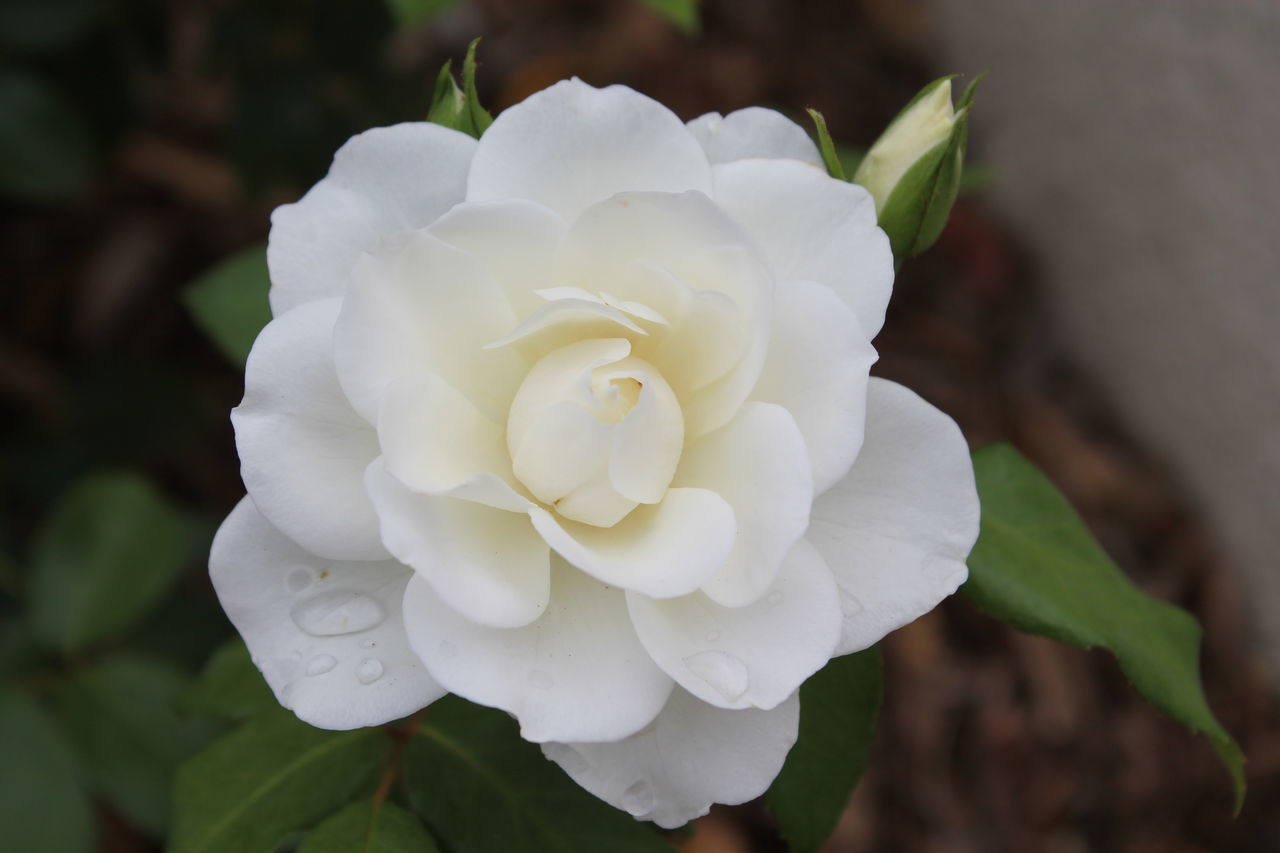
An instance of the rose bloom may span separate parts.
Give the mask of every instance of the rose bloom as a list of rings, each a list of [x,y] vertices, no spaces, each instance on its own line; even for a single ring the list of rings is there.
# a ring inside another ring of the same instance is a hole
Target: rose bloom
[[[863,649],[932,608],[962,583],[980,517],[968,449],[955,423],[903,386],[868,376],[893,279],[893,258],[866,190],[828,176],[807,133],[777,112],[756,108],[683,122],[662,105],[625,87],[594,88],[574,79],[550,87],[502,113],[480,140],[425,122],[362,132],[337,151],[330,173],[296,203],[275,210],[268,251],[273,316],[248,357],[244,402],[232,414],[247,495],[219,529],[210,566],[219,598],[280,702],[313,726],[338,729],[375,725],[408,715],[449,692],[506,711],[580,785],[619,808],[667,827],[764,792],[798,735],[798,687],[832,657]]]

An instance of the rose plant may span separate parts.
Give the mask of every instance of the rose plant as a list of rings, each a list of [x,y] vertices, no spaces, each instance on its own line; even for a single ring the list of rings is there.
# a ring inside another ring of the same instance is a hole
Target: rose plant
[[[904,386],[868,377],[894,276],[894,259],[866,189],[829,176],[809,135],[781,114],[759,107],[685,122],[632,89],[563,81],[504,111],[478,139],[435,123],[409,123],[366,131],[342,146],[324,180],[274,214],[268,249],[273,317],[248,357],[244,400],[232,415],[247,495],[219,529],[210,566],[219,598],[280,702],[312,725],[336,730],[375,725],[409,715],[449,692],[513,714],[522,732],[589,792],[636,816],[672,828],[721,804],[753,799],[771,784],[797,735],[799,686],[832,658],[862,649],[931,609],[967,579],[965,560],[978,535],[979,509],[969,451],[955,423]]]

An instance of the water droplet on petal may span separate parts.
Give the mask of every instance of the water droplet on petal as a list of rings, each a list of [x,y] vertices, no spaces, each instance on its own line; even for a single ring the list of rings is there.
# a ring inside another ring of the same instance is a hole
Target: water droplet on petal
[[[314,636],[332,636],[354,633],[372,628],[381,623],[385,616],[382,606],[374,599],[352,590],[331,590],[316,595],[296,604],[291,613],[293,619],[300,629]]]
[[[455,658],[460,653],[457,645],[447,640],[441,640],[438,648],[440,656],[444,658]]]
[[[286,577],[285,584],[287,589],[294,594],[299,593],[306,589],[314,583],[315,578],[314,574],[310,569],[303,567],[293,569]]]
[[[775,605],[782,601],[783,595],[782,591],[773,591],[766,598],[766,602],[770,605]]]
[[[377,644],[375,640],[371,639],[362,639],[358,644],[360,648],[369,649],[376,647]]]
[[[357,679],[363,684],[370,684],[377,680],[383,675],[384,667],[380,660],[372,658],[366,658],[359,663],[356,667],[355,672]]]
[[[745,663],[727,652],[716,650],[707,650],[684,658],[683,662],[691,673],[702,679],[727,701],[733,702],[737,700],[746,692],[749,682],[749,673]]]
[[[542,670],[532,670],[528,675],[528,683],[533,687],[538,689],[547,690],[552,689],[555,683],[554,678],[550,673]]]
[[[721,636],[721,631],[714,629],[707,632],[705,636],[706,641],[710,643],[718,641]]]
[[[623,809],[635,817],[642,817],[652,811],[655,803],[655,797],[651,787],[646,781],[641,780],[634,783],[623,792],[621,799],[621,805]]]
[[[324,654],[319,654],[309,660],[305,669],[306,676],[317,676],[330,671],[336,666],[337,660],[332,655]]]

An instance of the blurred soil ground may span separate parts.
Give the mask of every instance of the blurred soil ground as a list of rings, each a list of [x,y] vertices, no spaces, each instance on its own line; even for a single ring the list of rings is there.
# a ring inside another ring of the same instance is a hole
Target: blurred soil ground
[[[1211,704],[1246,751],[1251,789],[1241,818],[1231,819],[1228,782],[1209,746],[1144,705],[1107,656],[1063,647],[1005,629],[959,598],[886,640],[886,699],[870,768],[826,850],[925,853],[988,851],[1177,853],[1280,850],[1280,705],[1255,656],[1230,568],[1168,470],[1125,431],[1088,381],[1064,359],[1038,295],[1035,259],[1019,252],[1016,225],[991,218],[978,192],[961,202],[940,245],[900,274],[874,373],[906,383],[956,418],[973,445],[1012,440],[1062,487],[1120,565],[1149,592],[1194,611],[1205,627],[1204,675]],[[266,235],[268,210],[306,187],[277,181],[246,193],[233,148],[238,69],[252,64],[253,40],[233,44],[227,65],[205,61],[217,18],[240,4],[175,1],[155,6],[166,51],[160,70],[138,81],[142,109],[115,137],[105,165],[85,196],[58,207],[0,203],[6,286],[0,296],[0,404],[4,412],[6,537],[22,539],[66,480],[90,464],[141,465],[176,496],[216,520],[242,493],[227,412],[240,398],[240,377],[199,334],[177,300],[185,283],[219,258]],[[418,94],[417,112],[381,116],[383,124],[424,114],[435,69],[482,33],[480,83],[491,106],[498,109],[564,76],[633,85],[687,117],[763,103],[799,116],[807,105],[823,110],[837,140],[864,147],[919,87],[945,69],[931,67],[927,7],[884,0],[706,0],[700,37],[684,37],[635,1],[485,0],[449,12],[419,31],[399,35],[386,50],[389,73]],[[761,809],[717,809],[681,847],[687,853],[760,853],[782,849]],[[123,825],[110,834],[110,851],[149,849]],[[324,92],[344,103],[364,103],[340,74]],[[982,139],[974,139],[970,159],[982,164]],[[288,48],[288,18],[276,34]]]

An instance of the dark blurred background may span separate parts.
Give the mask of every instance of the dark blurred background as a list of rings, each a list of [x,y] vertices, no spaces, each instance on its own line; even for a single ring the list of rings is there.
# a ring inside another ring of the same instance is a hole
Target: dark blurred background
[[[92,767],[105,733],[77,719],[75,692],[115,654],[145,661],[143,681],[171,700],[230,633],[205,578],[202,557],[216,523],[243,493],[227,413],[240,400],[242,369],[193,317],[191,287],[214,269],[251,280],[241,311],[265,311],[259,255],[273,205],[294,199],[324,173],[335,148],[363,128],[423,118],[438,68],[481,35],[479,90],[494,112],[565,76],[634,86],[686,117],[762,103],[801,117],[805,106],[822,110],[838,142],[865,148],[916,89],[942,73],[992,71],[980,92],[969,160],[978,167],[939,245],[901,271],[874,372],[907,383],[958,419],[973,445],[1011,439],[1065,490],[1120,565],[1148,591],[1192,610],[1205,625],[1204,674],[1210,702],[1249,756],[1250,795],[1240,819],[1231,820],[1229,785],[1209,746],[1143,704],[1108,657],[1016,634],[957,599],[886,640],[886,702],[869,769],[829,845],[829,851],[1268,851],[1280,849],[1280,710],[1275,697],[1277,614],[1273,503],[1279,466],[1275,332],[1275,156],[1278,12],[1272,3],[979,3],[870,0],[704,0],[695,26],[681,26],[640,0],[202,0],[5,0],[0,7],[0,503],[0,677],[66,730],[73,761],[84,761],[100,851],[158,850],[165,811],[122,801]],[[150,511],[176,530],[170,567],[130,623],[69,637],[39,611],[53,579],[80,536],[110,544],[114,522],[77,520],[75,502],[106,480],[150,483]],[[682,846],[698,853],[781,850],[763,809],[717,809]],[[151,774],[168,772],[203,735],[169,723]],[[132,723],[139,752],[157,751],[146,723]],[[218,266],[243,249],[237,273]],[[0,795],[31,783],[10,777]]]

